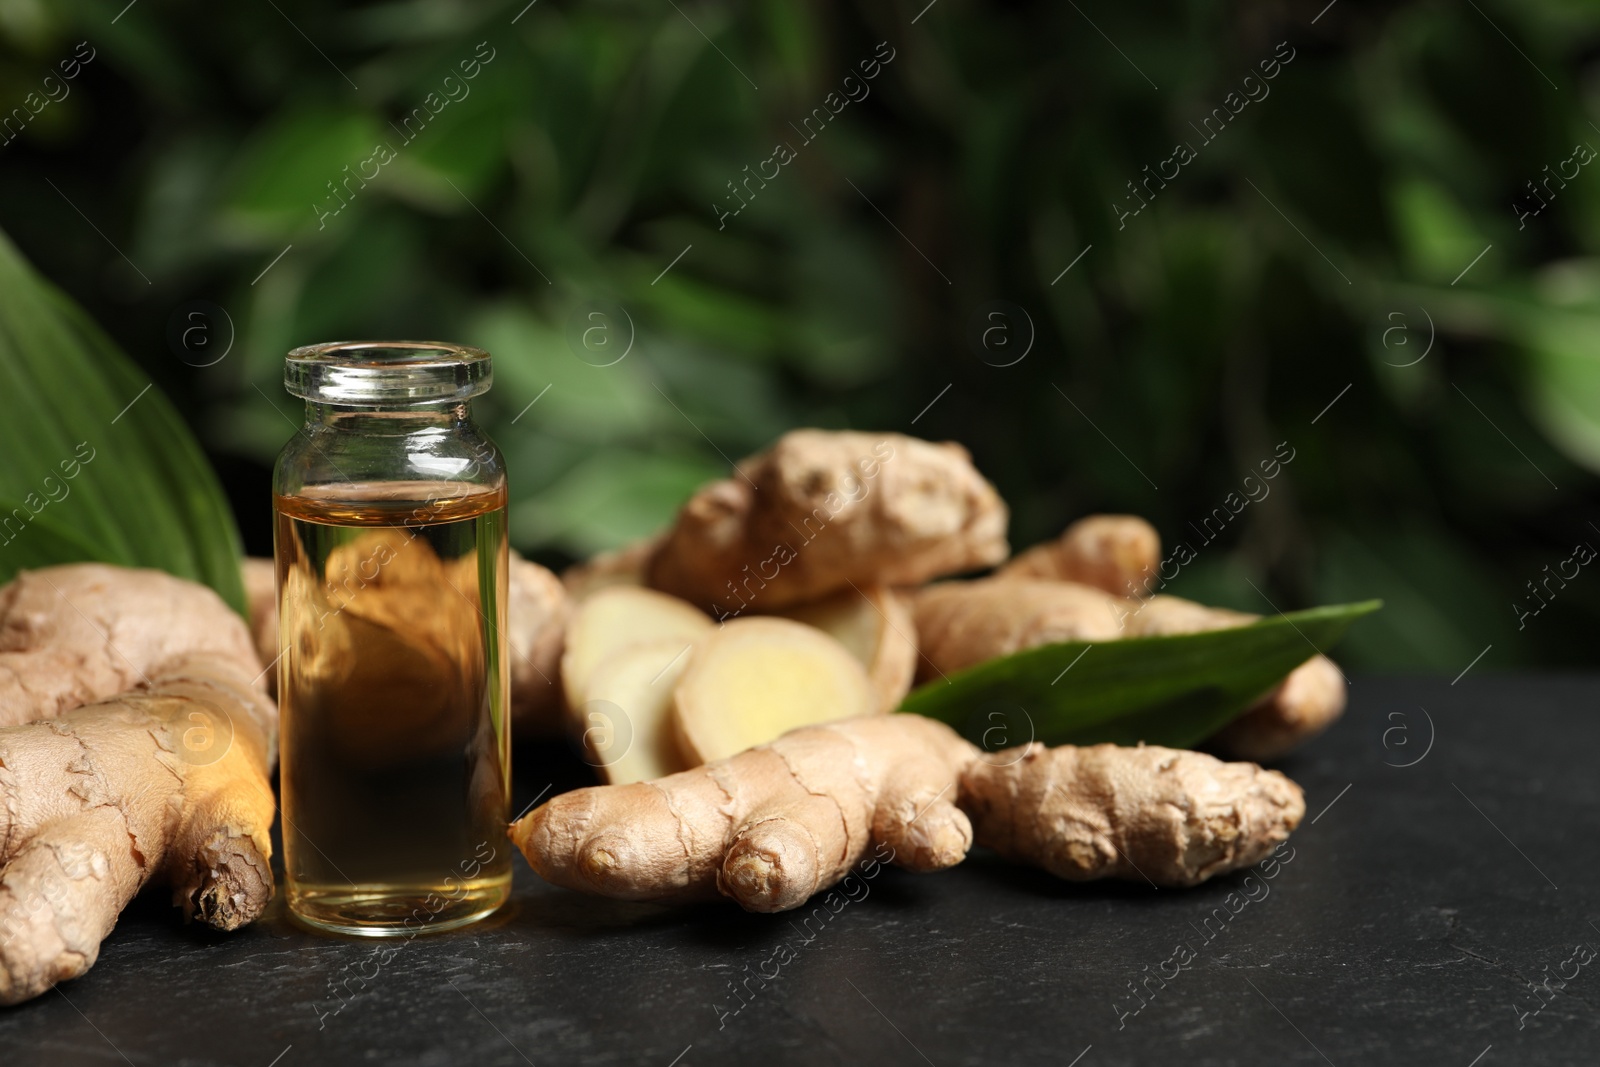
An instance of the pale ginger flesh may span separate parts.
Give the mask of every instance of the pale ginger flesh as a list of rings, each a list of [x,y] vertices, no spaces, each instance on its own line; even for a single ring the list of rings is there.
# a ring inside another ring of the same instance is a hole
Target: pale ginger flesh
[[[573,710],[581,727],[580,741],[586,758],[608,784],[623,784],[663,777],[691,766],[681,753],[670,722],[674,688],[688,665],[693,650],[676,639],[632,644],[604,659],[590,675],[582,705]]]
[[[6,695],[0,709],[11,724],[0,729],[0,1003],[16,1003],[89,970],[123,906],[147,883],[166,883],[186,914],[221,929],[233,929],[257,918],[272,895],[270,827],[276,810],[269,779],[277,711],[262,689],[262,670],[245,624],[210,589],[157,572],[80,563],[23,573],[0,592],[0,674]]]
[[[688,901],[727,896],[752,912],[791,909],[842,879],[874,844],[888,845],[896,864],[917,871],[939,870],[961,861],[974,841],[1072,880],[1111,877],[1187,886],[1258,861],[1297,826],[1304,812],[1302,791],[1289,779],[1251,764],[1225,764],[1205,754],[1149,747],[1019,748],[986,755],[942,724],[913,715],[890,715],[803,728],[725,760],[650,782],[583,789],[554,798],[511,826],[511,837],[540,876],[559,886],[627,900]]]
[[[564,649],[560,663],[560,675],[567,705],[577,721],[592,677],[602,663],[624,649],[637,644],[676,641],[682,650],[714,630],[713,620],[688,603],[657,591],[619,584],[596,591],[578,603],[566,628]]]
[[[725,758],[774,739],[796,727],[876,713],[879,703],[864,668],[838,641],[814,627],[784,618],[752,617],[729,621],[699,641],[673,693],[671,720],[680,751],[689,767]]]
[[[869,585],[850,589],[822,600],[792,607],[782,612],[783,616],[818,628],[836,639],[865,666],[880,709],[885,712],[896,710],[910,689],[916,673],[918,658],[914,621],[907,599],[885,585]]]

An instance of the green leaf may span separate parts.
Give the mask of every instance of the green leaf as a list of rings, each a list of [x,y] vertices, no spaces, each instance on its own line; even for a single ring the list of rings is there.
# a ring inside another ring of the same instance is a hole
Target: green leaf
[[[225,230],[246,242],[273,239],[331,225],[323,213],[341,214],[348,203],[365,203],[375,197],[360,173],[362,162],[372,157],[380,140],[393,137],[372,116],[359,112],[319,108],[291,111],[261,126],[242,150],[221,215]]]
[[[6,568],[5,578],[9,580],[16,570],[37,568],[72,562],[107,561],[107,550],[83,537],[70,527],[61,524],[45,513],[35,514],[24,502],[0,499],[0,557]]]
[[[1379,609],[1380,600],[1302,610],[1234,628],[1178,635],[1133,638],[1095,644],[1070,642],[1041,646],[981,664],[923,686],[910,693],[899,709],[948,722],[986,750],[1037,740],[1047,744],[1144,743],[1190,748],[1222,727],[1318,650],[1330,649],[1355,619]]]
[[[156,568],[212,586],[235,610],[244,611],[239,538],[222,489],[184,422],[150,380],[65,296],[37,275],[6,237],[0,233],[0,457],[0,501],[11,505],[0,518],[0,581],[9,580],[20,568],[86,560]]]

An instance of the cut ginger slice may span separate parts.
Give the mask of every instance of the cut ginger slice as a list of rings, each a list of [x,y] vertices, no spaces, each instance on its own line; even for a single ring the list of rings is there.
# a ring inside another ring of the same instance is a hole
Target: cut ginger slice
[[[562,684],[568,708],[575,713],[588,697],[587,686],[596,668],[612,655],[631,646],[649,642],[677,641],[680,649],[713,629],[711,618],[686,602],[659,592],[631,586],[615,586],[599,590],[579,603],[566,630],[566,645],[561,661]]]
[[[914,634],[914,622],[908,606],[891,588],[881,585],[870,585],[857,589],[853,588],[819,601],[786,609],[782,615],[822,630],[835,638],[865,667],[878,700],[878,710],[888,712],[897,708],[910,689],[916,669],[918,652]]]
[[[796,727],[875,713],[879,703],[863,666],[839,641],[814,627],[788,619],[750,616],[729,621],[698,643],[673,695],[672,723],[683,757],[695,765],[722,759],[773,740]]]
[[[590,674],[583,704],[575,709],[582,722],[582,740],[589,759],[609,784],[617,785],[654,779],[687,769],[670,727],[669,716],[674,688],[693,655],[693,644],[675,638],[634,644],[609,655]]]

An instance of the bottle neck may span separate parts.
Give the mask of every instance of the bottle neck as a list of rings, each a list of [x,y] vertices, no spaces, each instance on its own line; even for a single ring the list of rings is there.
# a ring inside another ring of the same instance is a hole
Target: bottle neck
[[[307,401],[305,405],[305,424],[308,429],[325,429],[384,434],[407,434],[426,430],[462,428],[471,422],[470,401],[453,401],[410,405],[400,408],[389,406],[343,405]]]

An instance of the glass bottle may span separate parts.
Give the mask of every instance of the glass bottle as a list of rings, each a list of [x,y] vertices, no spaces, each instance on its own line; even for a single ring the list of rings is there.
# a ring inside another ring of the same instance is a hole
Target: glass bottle
[[[280,781],[288,907],[297,919],[316,928],[355,935],[404,936],[459,927],[492,913],[509,895],[511,868],[504,832],[509,812],[506,483],[501,454],[470,418],[470,401],[492,382],[490,358],[484,351],[434,342],[342,342],[295,349],[286,358],[285,387],[306,402],[304,425],[279,456],[274,473],[275,548],[279,618]]]

